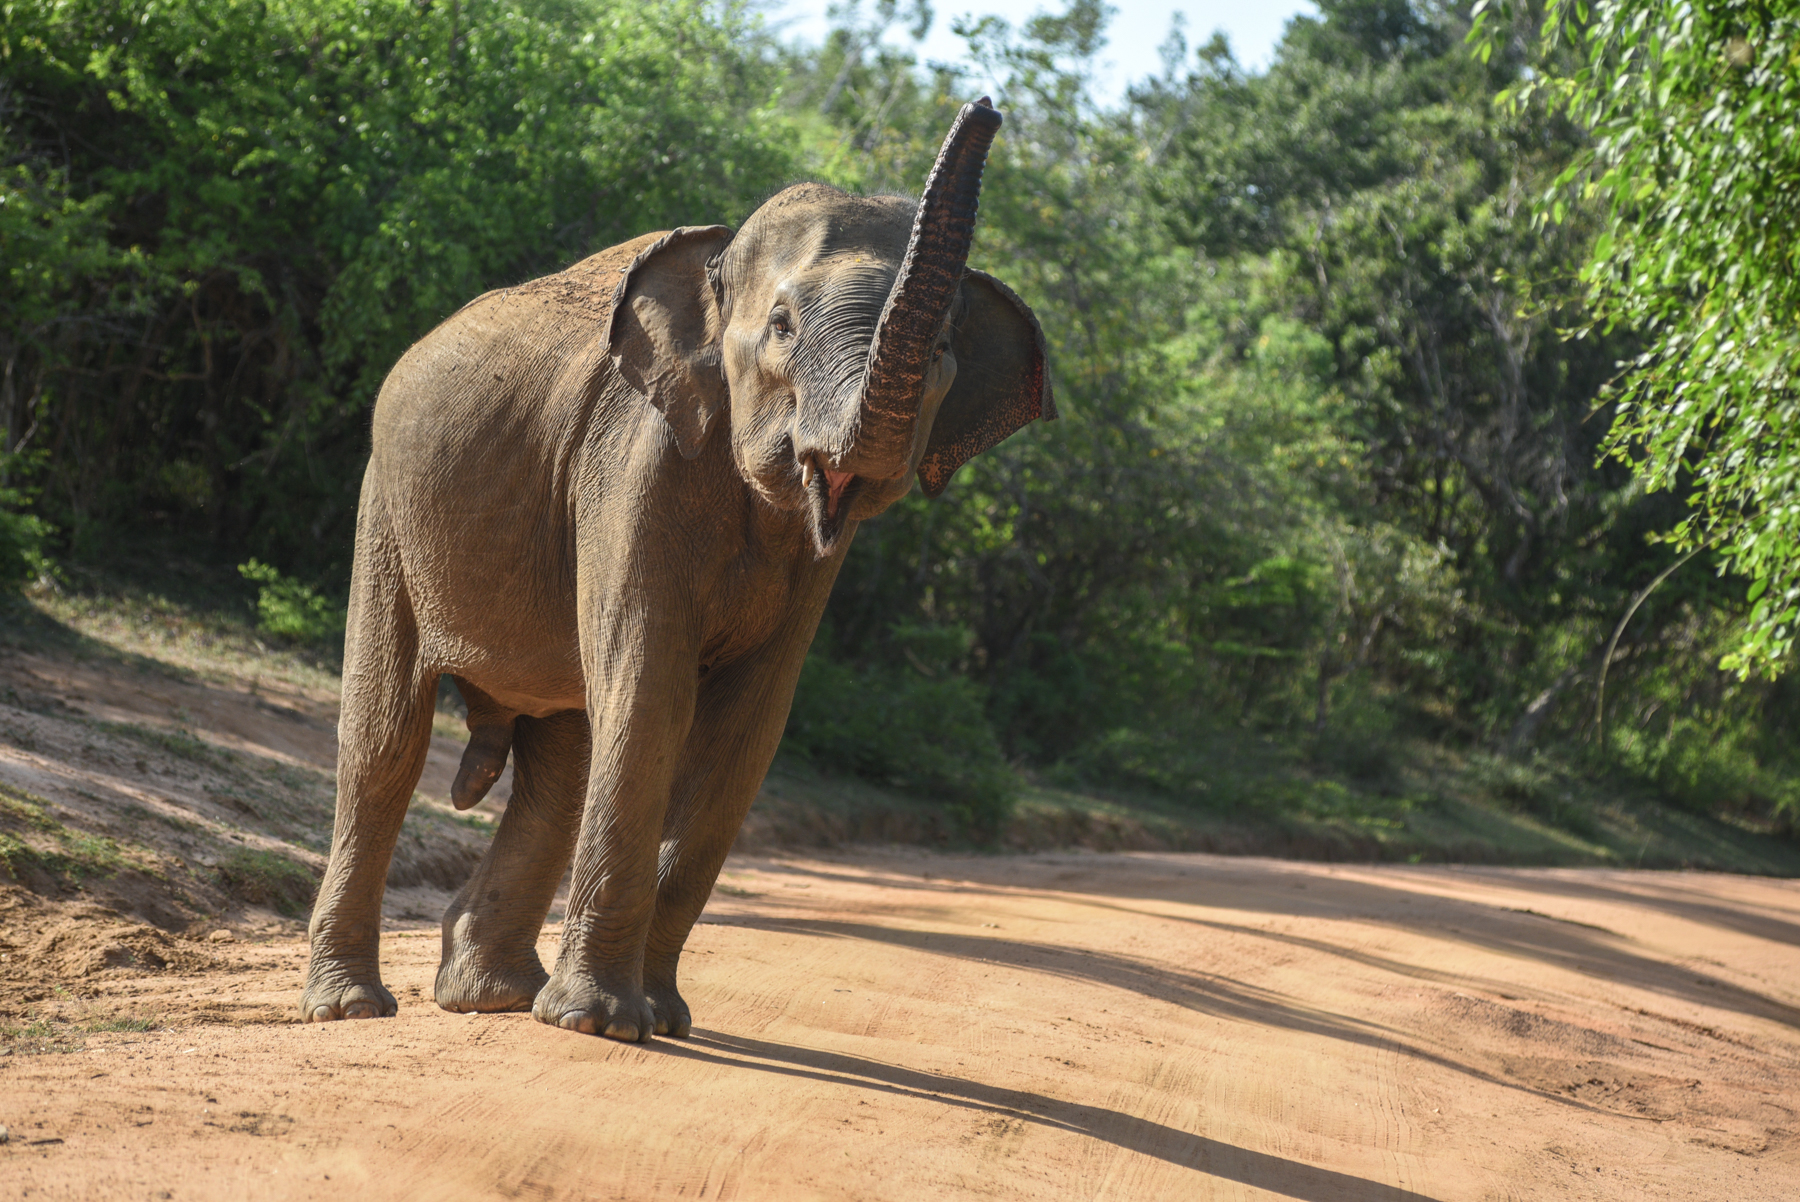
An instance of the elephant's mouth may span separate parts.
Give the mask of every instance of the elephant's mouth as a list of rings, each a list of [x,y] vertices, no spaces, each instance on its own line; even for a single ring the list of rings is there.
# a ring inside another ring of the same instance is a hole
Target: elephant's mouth
[[[849,472],[834,471],[826,467],[822,458],[815,455],[807,458],[800,466],[801,484],[806,495],[810,529],[819,558],[826,557],[834,551],[847,523],[848,514],[864,483],[863,478]]]

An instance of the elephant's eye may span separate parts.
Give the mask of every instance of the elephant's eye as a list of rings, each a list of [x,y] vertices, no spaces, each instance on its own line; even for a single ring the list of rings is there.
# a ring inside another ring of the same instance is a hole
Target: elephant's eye
[[[789,315],[784,311],[778,310],[772,316],[770,322],[771,327],[778,336],[785,338],[792,333],[792,327]]]
[[[933,362],[940,360],[949,349],[948,343],[939,343],[934,347],[933,354]]]

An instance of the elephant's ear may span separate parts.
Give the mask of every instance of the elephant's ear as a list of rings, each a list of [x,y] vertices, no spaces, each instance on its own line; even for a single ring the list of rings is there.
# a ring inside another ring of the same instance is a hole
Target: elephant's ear
[[[608,343],[618,371],[659,410],[674,431],[681,454],[690,459],[698,455],[716,416],[728,405],[729,393],[722,367],[720,344],[723,328],[720,299],[711,265],[729,242],[733,232],[726,226],[680,227],[648,244],[623,272],[613,296]]]
[[[1057,416],[1047,369],[1047,354],[1043,334],[1033,312],[1010,288],[988,274],[970,269],[962,282],[964,309],[950,340],[957,364],[956,377],[938,412],[918,474],[925,493],[934,498],[942,493],[956,469],[1035,419],[1053,420]]]

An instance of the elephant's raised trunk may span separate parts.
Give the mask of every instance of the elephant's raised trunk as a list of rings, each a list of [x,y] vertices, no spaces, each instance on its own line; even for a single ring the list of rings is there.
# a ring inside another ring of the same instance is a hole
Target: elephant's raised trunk
[[[938,336],[962,281],[973,236],[982,173],[989,148],[1003,118],[985,98],[963,106],[943,144],[920,201],[906,254],[878,322],[865,370],[856,426],[849,450],[859,474],[890,475],[904,469],[911,453],[925,379],[932,364]]]

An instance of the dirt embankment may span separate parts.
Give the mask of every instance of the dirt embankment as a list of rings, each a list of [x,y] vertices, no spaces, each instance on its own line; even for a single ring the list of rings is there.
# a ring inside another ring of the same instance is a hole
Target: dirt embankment
[[[72,651],[0,649],[0,882],[10,880],[43,903],[138,919],[166,937],[205,934],[223,924],[251,933],[285,933],[304,915],[328,848],[334,795],[336,696],[328,678],[196,671],[88,641]],[[388,879],[402,910],[421,918],[436,912],[437,894],[457,887],[481,853],[496,810],[459,816],[445,800],[462,750],[448,717],[434,743]],[[115,945],[84,936],[92,925],[56,937],[60,964],[125,956]],[[146,931],[136,944],[146,957],[171,955],[173,944]]]
[[[328,682],[297,669],[265,676],[142,659],[121,638],[115,646],[0,652],[0,847],[12,878],[0,892],[0,1195],[60,1198],[660,1198],[1432,1198],[1794,1198],[1800,1191],[1800,886],[1784,881],[1694,873],[1343,866],[1165,853],[966,856],[891,849],[735,856],[684,961],[695,1037],[629,1047],[546,1028],[524,1015],[453,1017],[430,1004],[438,913],[485,840],[488,817],[466,821],[442,804],[459,750],[451,728],[437,742],[388,892],[383,964],[402,1008],[396,1020],[309,1026],[293,1021],[306,952],[300,916],[328,834],[334,702]],[[558,909],[539,948],[554,957]]]

